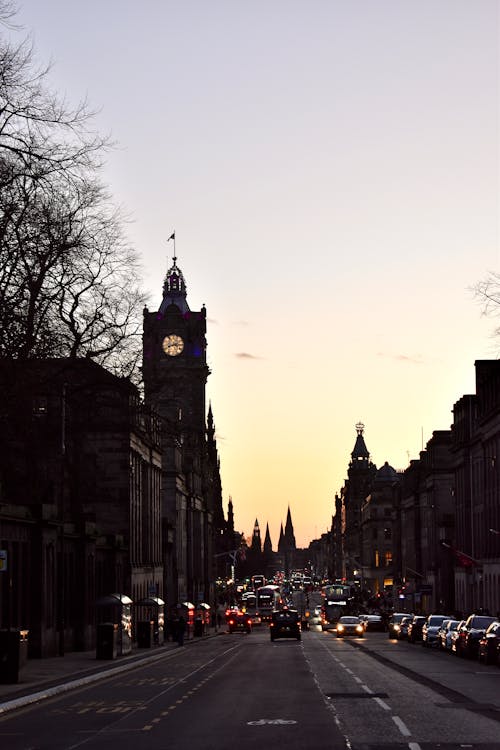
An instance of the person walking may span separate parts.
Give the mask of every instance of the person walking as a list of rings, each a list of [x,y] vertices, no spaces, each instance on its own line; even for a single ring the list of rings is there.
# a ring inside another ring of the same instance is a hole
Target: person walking
[[[182,614],[179,617],[177,624],[177,641],[179,646],[184,646],[184,639],[186,628],[186,623],[185,619]]]

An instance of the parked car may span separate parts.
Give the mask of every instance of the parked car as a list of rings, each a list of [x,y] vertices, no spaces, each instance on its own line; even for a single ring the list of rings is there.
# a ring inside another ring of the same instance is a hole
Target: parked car
[[[426,620],[422,628],[422,645],[430,647],[439,646],[438,635],[439,630],[444,622],[452,619],[452,617],[448,615],[429,615]]]
[[[451,651],[452,647],[452,642],[453,634],[456,633],[457,629],[461,622],[458,620],[453,619],[449,620],[444,620],[438,632],[438,644],[440,648],[447,651]]]
[[[465,627],[466,621],[462,619],[457,626],[456,630],[452,633],[451,638],[451,650],[455,655],[459,656],[459,652],[462,646],[462,640],[461,635]]]
[[[469,616],[466,621],[464,628],[460,633],[460,648],[459,655],[464,657],[473,658],[477,658],[478,654],[479,641],[485,634],[486,630],[491,623],[499,621],[495,617],[483,615],[478,615],[474,614]]]
[[[497,621],[490,624],[486,631],[484,636],[479,640],[478,649],[478,660],[483,663],[488,664],[495,664],[500,667],[500,622]]]
[[[408,633],[407,638],[408,642],[413,643],[418,642],[422,640],[422,632],[423,626],[426,621],[426,616],[415,615],[412,619],[408,627]]]
[[[400,630],[400,625],[403,618],[408,617],[413,618],[413,615],[410,613],[400,612],[396,612],[389,618],[388,627],[388,638],[397,638],[398,634]]]
[[[352,635],[360,637],[364,637],[364,626],[358,617],[352,616],[342,616],[339,620],[336,627],[336,632],[337,638]]]
[[[406,640],[408,635],[408,631],[409,625],[413,618],[413,616],[409,615],[402,618],[401,622],[399,624],[399,629],[396,636],[397,640]]]
[[[278,638],[294,638],[299,641],[301,640],[301,626],[300,617],[298,611],[293,609],[284,608],[272,612],[270,624],[270,639],[273,641]]]

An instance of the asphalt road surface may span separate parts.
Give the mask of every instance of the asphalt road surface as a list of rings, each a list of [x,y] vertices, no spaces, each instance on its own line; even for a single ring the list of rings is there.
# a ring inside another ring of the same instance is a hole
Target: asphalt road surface
[[[303,633],[302,641],[282,639],[271,644],[268,627],[255,628],[252,634],[224,634],[187,647],[168,652],[163,659],[6,715],[0,722],[0,748],[7,750],[113,750],[227,750],[295,749],[338,750],[500,750],[500,670],[407,644],[389,640],[386,633],[370,633],[363,639],[337,639],[334,633],[314,629]]]

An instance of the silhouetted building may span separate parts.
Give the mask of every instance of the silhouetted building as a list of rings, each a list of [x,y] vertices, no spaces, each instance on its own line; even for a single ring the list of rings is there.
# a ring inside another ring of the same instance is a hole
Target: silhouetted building
[[[214,601],[215,594],[213,586],[215,545],[214,539],[221,530],[214,527],[222,524],[222,502],[212,419],[210,412],[207,449],[206,406],[205,389],[209,371],[206,360],[206,310],[192,311],[188,304],[184,277],[174,256],[172,266],[168,269],[163,287],[163,299],[157,312],[144,311],[143,356],[143,372],[145,400],[161,416],[162,456],[162,512],[165,588],[169,603],[188,600],[193,602]]]
[[[159,421],[141,404],[137,389],[127,380],[115,376],[89,359],[53,359],[0,361],[0,548],[8,553],[8,570],[0,575],[0,627],[28,627],[30,656],[45,656],[94,647],[97,598],[116,592],[129,595],[133,602],[152,594],[163,597],[160,499],[161,461]]]

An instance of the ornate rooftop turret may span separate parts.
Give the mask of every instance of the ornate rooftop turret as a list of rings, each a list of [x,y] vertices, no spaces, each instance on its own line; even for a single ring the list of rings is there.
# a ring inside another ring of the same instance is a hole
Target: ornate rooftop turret
[[[370,455],[367,449],[363,436],[364,429],[365,425],[359,421],[356,425],[357,436],[354,448],[351,454],[351,462],[350,466],[353,468],[360,467],[368,467],[370,460]]]
[[[163,290],[163,299],[159,311],[162,315],[170,304],[175,304],[183,313],[190,312],[186,297],[187,290],[184,277],[181,270],[177,265],[177,258],[174,254],[173,260],[173,264],[168,270],[164,281]]]
[[[291,550],[296,550],[296,543],[291,515],[290,507],[288,507],[287,517],[285,527],[285,539],[286,547]]]

